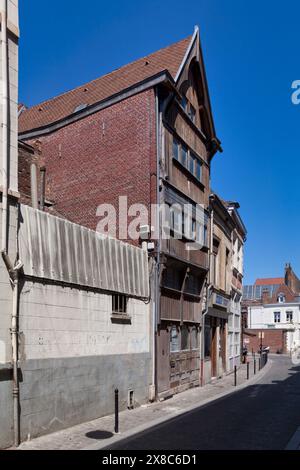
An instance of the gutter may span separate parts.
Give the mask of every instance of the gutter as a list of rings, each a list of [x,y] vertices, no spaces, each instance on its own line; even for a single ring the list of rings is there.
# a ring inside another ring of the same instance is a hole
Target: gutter
[[[171,87],[177,94],[174,81],[168,70],[163,70],[163,71],[131,86],[103,100],[93,104],[82,110],[80,112],[74,113],[59,120],[40,127],[19,132],[19,139],[27,140],[49,134],[90,115],[94,114],[123,100],[161,84],[165,83]]]

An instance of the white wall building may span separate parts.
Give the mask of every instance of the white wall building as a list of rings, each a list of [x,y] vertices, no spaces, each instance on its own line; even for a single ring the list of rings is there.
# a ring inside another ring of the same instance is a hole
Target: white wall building
[[[248,307],[248,327],[251,329],[288,329],[287,338],[287,350],[290,351],[300,347],[300,299],[295,298],[295,302],[286,302],[284,296],[278,296],[278,303],[274,303],[259,305],[253,305]]]

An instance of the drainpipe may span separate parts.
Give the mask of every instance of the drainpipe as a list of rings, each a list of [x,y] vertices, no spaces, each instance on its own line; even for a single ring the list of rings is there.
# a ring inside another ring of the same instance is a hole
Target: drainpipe
[[[200,381],[202,387],[204,384],[204,371],[205,349],[205,318],[208,313],[209,306],[209,302],[211,297],[213,285],[212,275],[211,270],[212,262],[211,262],[213,254],[213,233],[214,211],[211,205],[210,216],[210,226],[209,261],[208,271],[209,275],[209,281],[206,288],[206,305],[205,310],[202,315],[202,319],[201,342],[201,376]],[[210,197],[210,204],[214,200],[214,196],[212,194]]]
[[[22,266],[20,260],[14,267],[8,255],[8,188],[9,183],[8,170],[8,164],[9,154],[8,147],[9,143],[8,134],[8,97],[9,93],[8,86],[8,53],[7,30],[7,0],[4,0],[1,18],[1,42],[2,64],[2,105],[3,109],[2,138],[2,207],[2,226],[1,249],[1,254],[9,275],[13,291],[12,319],[11,322],[12,348],[13,380],[13,397],[14,443],[17,448],[20,442],[19,409],[19,392],[18,369],[18,277],[18,273]]]
[[[43,211],[45,210],[45,200],[46,182],[46,167],[42,167],[40,170],[41,178],[41,185],[40,204],[40,210]]]
[[[1,17],[1,43],[2,65],[2,107],[3,111],[2,120],[2,234],[1,253],[7,253],[7,225],[8,215],[7,217],[8,209],[8,76],[7,29],[7,0],[3,0],[3,9]]]
[[[160,317],[160,274],[161,252],[160,216],[159,208],[160,206],[160,120],[161,116],[160,115],[158,93],[156,89],[155,97],[156,135],[156,203],[157,207],[156,214],[156,228],[155,233],[158,233],[157,247],[156,250],[157,256],[155,270],[155,282],[154,280],[155,288],[155,307],[153,310],[153,353],[152,382],[154,389],[154,396],[156,400],[158,396],[157,362],[157,328]]]
[[[38,209],[38,198],[37,179],[37,169],[36,164],[32,163],[30,168],[31,180],[31,201],[33,209]]]

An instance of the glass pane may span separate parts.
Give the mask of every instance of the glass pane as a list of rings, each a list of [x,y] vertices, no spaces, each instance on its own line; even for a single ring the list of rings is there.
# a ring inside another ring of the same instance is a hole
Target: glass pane
[[[181,162],[185,167],[187,164],[187,148],[183,145],[182,144],[181,151]]]
[[[171,330],[170,337],[170,350],[171,352],[175,352],[179,351],[179,334],[177,329],[176,326],[173,326]]]
[[[184,325],[181,330],[181,350],[185,350],[189,349],[188,338],[189,340],[189,332],[187,326]]]
[[[181,101],[181,105],[186,112],[187,110],[187,106],[188,102],[185,96],[183,96]]]
[[[174,137],[173,142],[173,157],[177,160],[179,160],[179,145],[176,139]]]
[[[194,170],[195,172],[194,167],[195,161],[193,156],[191,155],[190,154],[189,161],[189,171],[193,174],[194,174]]]
[[[200,170],[202,170],[200,161],[197,158],[196,165],[196,177],[200,182],[201,180],[201,178],[202,174],[201,176],[202,171]]]

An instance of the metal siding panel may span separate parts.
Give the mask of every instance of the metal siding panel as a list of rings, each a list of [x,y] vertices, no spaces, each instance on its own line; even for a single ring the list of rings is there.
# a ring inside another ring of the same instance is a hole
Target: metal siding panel
[[[107,237],[65,220],[37,210],[21,205],[20,209],[22,218],[19,233],[20,256],[24,264],[25,274],[52,280],[100,288],[104,290],[118,292],[133,296],[148,297],[149,293],[148,268],[148,257],[147,252],[114,239]]]
[[[60,251],[60,255],[61,275],[61,279],[65,282],[70,282],[69,270],[68,261],[67,250],[68,252],[68,246],[67,231],[66,222],[63,220],[57,219],[58,223],[59,230],[60,244],[59,242]]]
[[[48,223],[49,219],[45,213],[40,213],[39,215],[40,223],[41,245],[41,250],[43,262],[43,276],[47,278],[51,278],[51,263],[50,254],[51,252],[49,244],[49,236]]]

